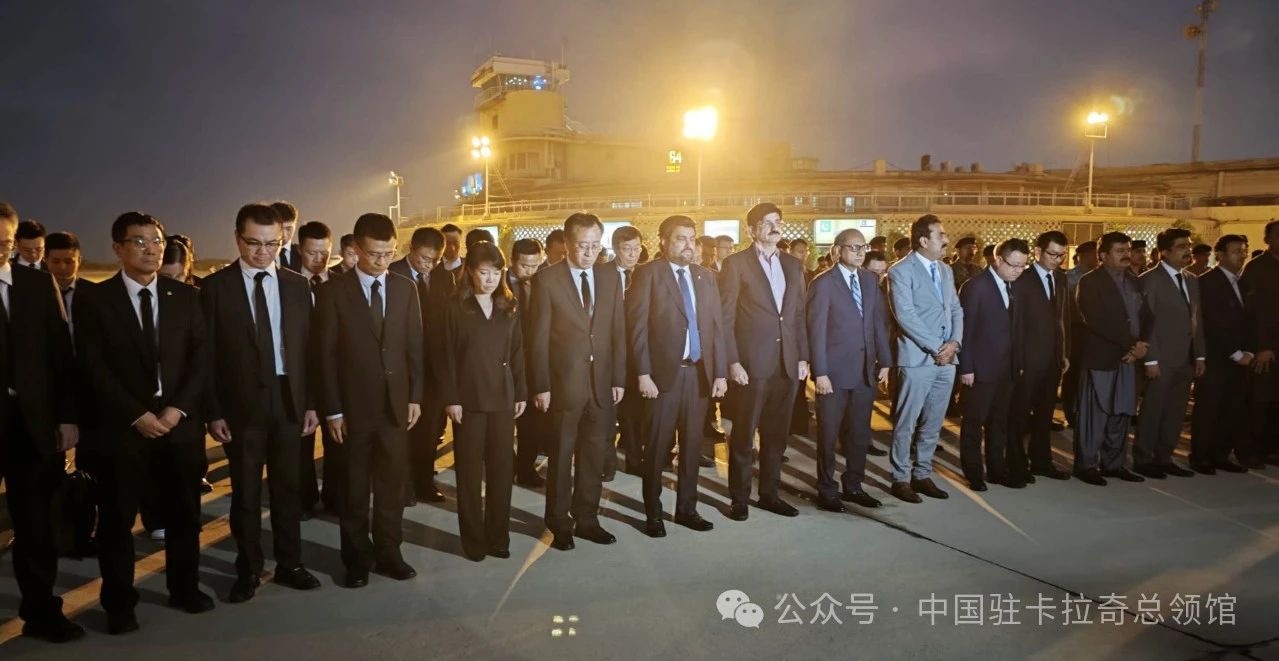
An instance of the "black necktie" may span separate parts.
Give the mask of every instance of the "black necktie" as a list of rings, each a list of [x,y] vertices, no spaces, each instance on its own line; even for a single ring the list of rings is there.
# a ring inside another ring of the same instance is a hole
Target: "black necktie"
[[[37,264],[33,263],[29,263],[31,264],[27,264],[28,268],[35,269],[37,269]]]
[[[631,279],[631,269],[626,269],[623,271],[624,291],[629,290]]]
[[[593,303],[591,288],[585,271],[580,273],[581,289],[581,296],[583,309],[589,318],[592,314],[592,301]]]
[[[1183,303],[1184,301],[1188,308],[1190,304],[1188,294],[1185,287],[1183,277],[1181,273],[1176,273],[1175,277],[1179,291],[1182,297]]]
[[[1053,273],[1048,273],[1045,277],[1047,283],[1049,300],[1051,302],[1055,302],[1055,291]]]
[[[0,382],[4,385],[5,392],[0,395],[7,395],[7,390],[16,384],[12,356],[9,316],[2,298],[0,298]],[[5,290],[10,286],[5,283],[0,283],[0,292]]]
[[[312,291],[323,283],[323,281],[320,275],[312,275],[310,280]]]
[[[144,337],[144,352],[143,359],[151,374],[155,374],[157,370],[157,357],[158,339],[156,333],[152,293],[148,288],[139,291],[140,302],[141,324]]]
[[[1006,291],[1008,302],[1008,311],[1011,315],[1014,298],[1012,287],[1012,282],[1004,281],[1004,286]]]
[[[370,301],[370,312],[375,332],[380,341],[382,337],[384,322],[383,300],[381,292],[381,282],[375,279],[371,286]]]
[[[255,275],[254,298],[254,309],[256,337],[259,349],[259,366],[263,375],[276,375],[275,354],[275,348],[268,305],[263,282],[270,274],[264,270]]]
[[[73,291],[73,287],[69,287],[60,291],[64,305],[64,309],[69,319],[71,315],[71,301],[70,297]]]

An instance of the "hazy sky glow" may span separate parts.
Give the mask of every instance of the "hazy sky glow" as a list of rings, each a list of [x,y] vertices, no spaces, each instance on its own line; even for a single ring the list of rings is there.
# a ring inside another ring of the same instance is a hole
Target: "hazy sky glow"
[[[394,202],[385,175],[391,168],[404,175],[407,212],[451,202],[450,192],[469,168],[466,139],[472,101],[469,75],[489,54],[558,58],[563,44],[573,79],[565,89],[570,116],[595,132],[640,136],[667,122],[674,127],[687,105],[713,95],[720,100],[723,126],[792,143],[793,153],[820,157],[822,169],[856,168],[880,156],[902,167],[917,168],[919,154],[1003,171],[1017,160],[1069,168],[1084,150],[1076,123],[1092,102],[1124,106],[1097,158],[1101,165],[1188,161],[1196,47],[1179,33],[1193,16],[1194,0],[950,1],[659,2],[514,0],[509,2],[40,2],[9,0],[0,7],[6,38],[0,66],[1,197],[51,228],[79,232],[90,258],[109,256],[108,223],[123,210],[155,213],[173,231],[193,235],[201,256],[233,255],[232,221],[239,204],[255,200],[292,199],[304,214],[345,233],[357,215]],[[1202,155],[1205,160],[1279,155],[1279,1],[1223,0],[1210,25],[1208,82]]]

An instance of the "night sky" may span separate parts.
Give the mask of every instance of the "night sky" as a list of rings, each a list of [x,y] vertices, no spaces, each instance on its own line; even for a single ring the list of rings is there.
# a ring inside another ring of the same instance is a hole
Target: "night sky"
[[[473,93],[468,76],[490,54],[557,59],[563,48],[573,79],[565,88],[569,116],[593,132],[650,136],[655,125],[673,125],[688,104],[713,95],[729,128],[791,143],[794,154],[820,157],[822,169],[862,167],[877,156],[913,170],[922,154],[1001,172],[1020,160],[1070,168],[1086,151],[1077,123],[1092,103],[1122,109],[1097,157],[1101,165],[1189,161],[1196,48],[1180,31],[1194,20],[1194,0],[800,2],[543,2],[35,2],[8,0],[0,5],[4,39],[0,59],[0,197],[51,228],[78,231],[89,259],[109,257],[108,223],[122,211],[138,209],[160,217],[171,231],[193,235],[200,257],[231,256],[233,214],[243,202],[284,198],[297,203],[305,220],[322,220],[342,234],[363,211],[382,211],[393,201],[386,174],[393,168],[405,177],[406,213],[451,203],[451,191],[470,168],[467,141]],[[1204,160],[1279,156],[1279,1],[1223,0],[1209,27],[1209,69],[1202,154]]]

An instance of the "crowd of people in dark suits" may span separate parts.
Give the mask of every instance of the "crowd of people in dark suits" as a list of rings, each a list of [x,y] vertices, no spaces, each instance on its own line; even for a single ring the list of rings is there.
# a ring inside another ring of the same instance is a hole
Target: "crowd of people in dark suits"
[[[224,601],[247,602],[267,575],[262,545],[263,469],[267,471],[275,583],[302,591],[321,587],[303,563],[301,524],[322,508],[338,519],[345,588],[364,587],[372,573],[403,581],[417,574],[401,555],[403,509],[417,501],[441,502],[434,463],[450,423],[460,536],[466,559],[509,558],[512,484],[545,491],[545,522],[553,548],[569,552],[577,539],[611,545],[617,539],[601,525],[600,495],[619,469],[642,477],[645,535],[666,537],[663,472],[676,472],[673,523],[696,532],[714,529],[697,509],[699,470],[714,464],[713,442],[726,442],[729,520],[746,521],[753,507],[785,518],[799,514],[779,488],[794,416],[807,428],[806,381],[815,389],[818,509],[833,512],[882,506],[864,487],[871,444],[872,408],[882,389],[891,399],[890,495],[910,504],[949,496],[933,479],[933,456],[958,389],[960,464],[969,489],[1023,488],[1040,477],[1093,484],[1260,469],[1279,462],[1279,370],[1273,368],[1279,323],[1279,222],[1265,226],[1266,251],[1246,262],[1247,238],[1229,233],[1217,240],[1210,270],[1185,229],[1159,232],[1154,265],[1136,269],[1133,239],[1116,231],[1075,247],[1075,268],[1063,270],[1069,239],[1057,230],[991,245],[986,267],[975,266],[976,239],[962,237],[948,263],[949,236],[937,216],[921,216],[890,259],[885,238],[841,230],[817,273],[804,270],[809,243],[784,241],[782,209],[765,201],[746,213],[749,245],[735,252],[731,237],[698,237],[694,220],[677,214],[661,222],[651,258],[637,227],[614,230],[606,262],[603,223],[591,213],[574,213],[545,242],[520,238],[504,254],[488,231],[425,227],[415,230],[401,259],[394,221],[376,212],[361,216],[340,243],[342,263],[331,268],[332,234],[321,222],[301,224],[292,204],[245,204],[233,220],[239,259],[200,280],[191,273],[195,247],[146,213],[128,212],[113,221],[110,240],[121,269],[99,284],[78,277],[79,239],[70,233],[51,234],[0,204],[0,254],[18,253],[0,267],[0,474],[6,480],[24,634],[60,643],[83,636],[53,592],[58,560],[49,512],[69,451],[97,483],[96,551],[102,576],[101,601],[112,635],[137,630],[133,527],[140,509],[163,529],[169,604],[192,614],[215,607],[198,583],[200,515],[206,434],[223,446],[229,463],[237,577]],[[1074,439],[1074,470],[1059,468],[1051,441],[1059,390]],[[1193,390],[1191,471],[1173,461]],[[1132,420],[1138,420],[1130,470],[1126,446]],[[314,474],[317,436],[324,446],[323,474]],[[715,407],[732,426],[725,439],[716,424]]]

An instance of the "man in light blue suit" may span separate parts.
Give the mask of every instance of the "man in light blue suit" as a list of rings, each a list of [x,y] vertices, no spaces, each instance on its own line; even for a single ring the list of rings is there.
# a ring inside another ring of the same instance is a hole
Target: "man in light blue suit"
[[[911,229],[912,252],[888,269],[889,298],[894,320],[895,367],[900,384],[895,401],[896,418],[890,460],[892,471],[891,494],[906,502],[920,503],[919,494],[941,499],[949,496],[931,480],[933,457],[954,382],[956,360],[963,334],[963,314],[953,282],[953,273],[940,260],[949,243],[941,221],[934,215],[928,213],[913,223]],[[917,442],[915,463],[912,468],[910,460],[912,442]]]

